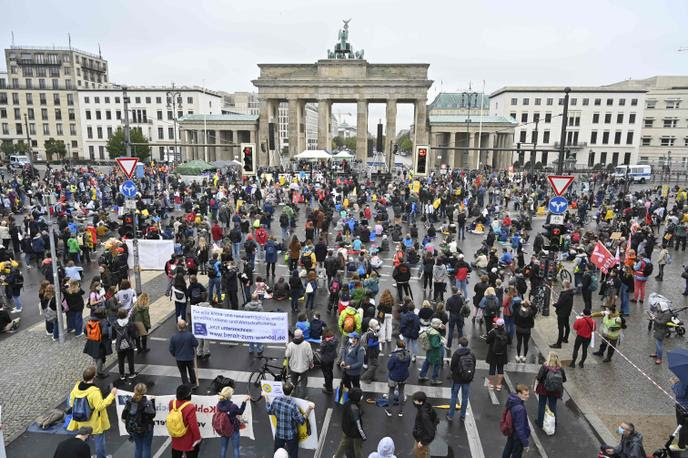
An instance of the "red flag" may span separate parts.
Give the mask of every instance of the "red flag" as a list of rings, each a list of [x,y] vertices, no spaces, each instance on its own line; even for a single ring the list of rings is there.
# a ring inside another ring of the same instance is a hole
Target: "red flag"
[[[601,270],[605,275],[616,263],[616,259],[612,255],[608,249],[601,243],[597,242],[591,255],[591,262]]]
[[[631,244],[631,234],[629,234],[627,243],[625,253],[624,263],[628,262],[630,258]]]

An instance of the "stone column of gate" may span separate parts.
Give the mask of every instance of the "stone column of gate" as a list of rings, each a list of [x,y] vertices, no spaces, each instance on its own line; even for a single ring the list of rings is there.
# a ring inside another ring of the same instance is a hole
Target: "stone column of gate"
[[[279,107],[280,101],[276,99],[271,101],[269,108],[269,121],[275,124],[274,133],[274,150],[269,152],[268,163],[271,166],[277,166],[281,163],[280,159],[281,155],[280,135],[279,126]]]
[[[298,129],[298,153],[302,152],[308,149],[307,137],[306,114],[306,100],[299,100],[298,106],[299,108],[299,115],[298,120],[299,124]]]
[[[330,129],[330,115],[332,102],[328,99],[318,99],[318,149],[330,151],[332,150],[331,134]]]
[[[503,153],[502,169],[508,168],[508,166],[513,164],[513,152],[509,151]],[[512,148],[514,143],[514,133],[510,133],[505,136],[504,145],[505,148]]]
[[[464,165],[468,170],[472,170],[476,169],[477,161],[476,156],[477,158],[477,151],[469,149],[467,155],[466,154],[467,160],[467,164]],[[475,148],[475,134],[471,132],[468,135],[468,148]]]
[[[383,150],[387,152],[385,158],[393,171],[395,161],[393,155],[393,145],[396,140],[396,128],[397,106],[397,99],[388,99],[386,103],[386,128],[385,141],[386,145],[383,145]]]
[[[427,102],[426,98],[416,99],[414,106],[414,117],[415,139],[414,150],[416,145],[428,145],[427,115]]]
[[[357,102],[357,121],[356,158],[362,160],[364,164],[367,158],[368,138],[368,101],[365,99],[359,99]]]
[[[452,149],[448,149],[447,158],[447,166],[453,169],[459,167],[458,160],[460,156],[457,151]],[[456,133],[452,131],[447,133],[448,137],[447,146],[450,148],[454,148],[456,145]]]
[[[271,100],[264,99],[260,101],[258,129],[258,136],[257,143],[255,140],[255,134],[252,134],[253,136],[251,143],[256,143],[256,148],[257,162],[259,166],[264,166],[268,165],[268,153],[264,153],[261,145],[265,145],[266,152],[268,147],[268,142],[270,115],[270,110]]]
[[[289,148],[289,154],[290,158],[302,151],[298,151],[299,123],[299,100],[295,98],[290,98],[288,101],[288,129],[287,129]]]
[[[496,133],[489,133],[487,141],[487,151],[485,155],[485,163],[490,166],[494,168],[494,153],[493,149],[495,146],[495,139]]]

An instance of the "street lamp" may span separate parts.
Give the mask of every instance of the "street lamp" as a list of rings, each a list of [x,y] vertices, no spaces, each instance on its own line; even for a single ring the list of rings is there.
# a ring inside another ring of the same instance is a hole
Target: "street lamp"
[[[172,116],[174,127],[174,158],[175,162],[181,162],[181,152],[179,151],[177,146],[178,142],[178,138],[177,125],[178,121],[177,110],[182,108],[182,93],[178,90],[174,89],[176,88],[173,82],[171,89],[172,90],[166,91],[167,108],[172,110]]]
[[[667,154],[667,162],[666,169],[668,181],[672,180],[671,179],[671,166],[672,160],[671,155],[671,151],[668,151]]]

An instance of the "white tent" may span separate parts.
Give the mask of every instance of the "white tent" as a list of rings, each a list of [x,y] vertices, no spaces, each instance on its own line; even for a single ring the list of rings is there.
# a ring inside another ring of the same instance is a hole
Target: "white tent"
[[[323,150],[307,150],[303,152],[294,156],[296,159],[317,160],[322,160],[331,159],[332,157],[327,151]]]
[[[333,156],[333,159],[344,160],[349,159],[353,159],[354,157],[351,153],[345,150],[343,150]]]

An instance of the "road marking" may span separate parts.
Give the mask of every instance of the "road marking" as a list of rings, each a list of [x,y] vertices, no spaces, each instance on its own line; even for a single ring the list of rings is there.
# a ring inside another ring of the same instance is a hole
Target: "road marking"
[[[487,388],[490,399],[493,405],[499,405],[499,401],[496,396],[494,389],[489,387],[489,379],[487,376],[484,380],[484,387],[486,387]]]
[[[160,458],[168,447],[170,446],[171,442],[171,437],[168,437],[158,450],[156,452],[153,456],[153,458]]]
[[[332,408],[328,408],[325,415],[323,426],[320,432],[320,437],[315,454],[314,453],[314,458],[318,458],[322,455],[324,442],[326,438],[330,423],[333,410]]]
[[[466,429],[467,437],[471,454],[471,457],[478,458],[483,458],[485,457],[477,426],[470,401],[468,401],[467,414],[464,422]]]
[[[206,380],[211,380],[220,375],[232,378],[237,382],[247,382],[252,371],[242,371],[204,368],[198,368],[198,378]],[[157,365],[153,364],[149,365],[136,365],[135,370],[141,375],[179,377],[179,372],[177,366]],[[428,397],[438,399],[449,399],[451,395],[451,389],[448,387],[406,384],[406,388],[409,392],[424,391]],[[361,381],[361,387],[364,392],[372,393],[387,394],[389,391],[387,382],[373,382],[369,383]],[[320,389],[325,381],[323,377],[308,376],[307,388]],[[342,379],[336,378],[333,381],[334,385],[339,385]],[[113,373],[117,373],[116,365],[109,370]]]

